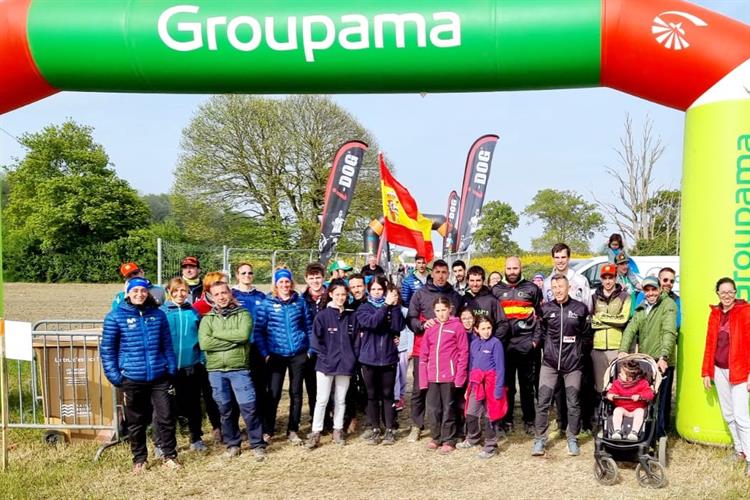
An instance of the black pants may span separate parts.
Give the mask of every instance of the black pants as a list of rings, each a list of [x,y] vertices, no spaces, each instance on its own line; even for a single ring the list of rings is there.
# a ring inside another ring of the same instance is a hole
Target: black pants
[[[260,354],[256,347],[252,344],[250,354],[250,373],[255,391],[256,399],[256,407],[258,414],[262,416],[269,403],[269,394],[268,390],[269,380],[268,366]],[[273,434],[266,426],[265,418],[261,418],[262,424],[262,429],[264,434]]]
[[[206,414],[210,422],[212,429],[221,429],[221,419],[218,407],[213,398],[213,391],[208,378],[208,373],[203,364],[200,363],[194,367],[200,379],[203,402]],[[238,410],[236,415],[239,415]]]
[[[520,391],[520,397],[523,422],[529,424],[533,424],[535,420],[535,356],[538,356],[538,350],[534,349],[527,353],[522,353],[512,349],[508,349],[505,360],[505,384],[508,389],[508,411],[502,421],[507,424],[512,424],[514,411],[516,392],[516,377],[517,375]]]
[[[419,380],[419,357],[412,357],[413,385],[411,396],[411,416],[414,426],[420,429],[424,427],[425,408],[426,400],[426,391],[420,389]]]
[[[671,415],[672,387],[674,376],[674,367],[669,366],[662,376],[662,381],[658,391],[658,398],[657,437],[666,436],[671,427]]]
[[[362,365],[362,373],[367,395],[367,405],[366,409],[368,424],[373,428],[380,429],[381,404],[386,429],[394,429],[396,418],[396,411],[393,405],[394,399],[395,380],[397,365],[378,366]]]
[[[465,413],[466,407],[466,398],[465,400],[466,387],[456,387],[454,397],[456,410],[455,415],[457,434],[458,439],[464,438],[467,434]]]
[[[285,375],[288,369],[290,378],[289,387],[290,405],[287,432],[298,432],[301,418],[303,380],[305,368],[309,358],[304,352],[291,357],[285,357],[271,354],[268,361],[269,383],[269,403],[265,414],[263,427],[271,431],[267,434],[274,434],[278,407],[281,397]]]
[[[433,440],[440,444],[446,444],[455,445],[456,428],[455,417],[455,402],[454,397],[455,391],[455,387],[453,383],[429,383],[426,395],[426,412],[431,434]]]
[[[316,371],[317,355],[312,353],[306,360],[303,372],[304,384],[308,399],[309,415],[311,422],[314,414],[317,392],[316,388],[317,384]]]
[[[202,420],[201,395],[202,373],[196,370],[196,366],[179,369],[174,381],[175,393],[176,391],[177,415],[186,417],[191,438],[191,444],[202,439]],[[199,362],[197,365],[203,366]]]
[[[375,427],[370,418],[370,414],[367,412],[368,394],[363,373],[363,365],[357,363],[354,374],[351,378],[346,398],[345,419],[345,428],[348,428],[352,419],[356,417],[358,413],[365,412],[365,426]]]
[[[124,411],[133,457],[133,463],[146,463],[148,455],[146,441],[146,429],[153,413],[154,421],[154,432],[158,432],[158,442],[166,458],[176,458],[176,418],[174,392],[172,385],[165,379],[152,382],[138,382],[123,378],[121,389],[124,397]]]

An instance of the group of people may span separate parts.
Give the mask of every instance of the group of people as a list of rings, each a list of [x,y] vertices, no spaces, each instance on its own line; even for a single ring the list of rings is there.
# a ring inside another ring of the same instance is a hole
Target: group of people
[[[554,265],[551,276],[525,280],[519,257],[507,257],[504,272],[487,275],[481,267],[435,260],[429,270],[426,259],[417,255],[414,269],[398,284],[389,282],[373,257],[361,272],[347,275],[351,268],[336,262],[327,283],[323,265],[312,262],[305,270],[306,291],[298,294],[290,269],[275,269],[271,294],[254,289],[252,263],[240,263],[236,268],[237,285],[231,289],[224,273],[207,273],[200,282],[198,259],[188,256],[182,263],[182,276],[171,279],[164,292],[149,282],[134,262],[122,265],[125,287],[105,320],[101,356],[106,377],[123,392],[135,472],[146,469],[146,426],[153,423],[155,448],[167,467],[177,468],[175,432],[178,417],[187,419],[192,450],[203,451],[201,398],[216,438],[224,441],[227,457],[239,456],[241,439],[238,421],[242,416],[252,452],[259,461],[277,432],[277,414],[285,376],[289,375],[289,413],[285,436],[289,443],[313,449],[320,446],[326,430],[331,429],[333,442],[342,446],[355,428],[359,410],[364,409],[364,441],[371,445],[395,443],[398,411],[405,406],[408,368],[412,364],[409,443],[419,441],[426,425],[431,433],[427,448],[445,453],[479,446],[478,458],[495,457],[500,439],[514,430],[514,408],[518,383],[523,431],[533,436],[532,455],[544,455],[549,433],[550,407],[557,406],[558,430],[566,435],[569,455],[579,455],[579,432],[594,429],[596,409],[604,396],[616,406],[615,429],[625,416],[634,417],[633,432],[611,438],[637,439],[646,402],[655,396],[643,388],[643,375],[634,367],[624,366],[617,383],[604,386],[604,373],[613,360],[636,349],[656,359],[661,375],[657,432],[664,436],[669,426],[680,299],[672,292],[676,272],[669,267],[640,280],[630,272],[621,239],[610,239],[611,263],[601,267],[601,283],[592,291],[587,280],[570,269],[570,248],[562,242],[551,249]],[[747,417],[747,391],[736,390],[737,384],[750,388],[745,321],[750,321],[750,306],[733,298],[734,282],[720,280],[717,290],[722,303],[712,311],[703,372],[707,389],[713,377],[735,442],[737,459],[747,459],[750,449],[750,421]],[[305,441],[300,433],[304,385],[313,428]]]

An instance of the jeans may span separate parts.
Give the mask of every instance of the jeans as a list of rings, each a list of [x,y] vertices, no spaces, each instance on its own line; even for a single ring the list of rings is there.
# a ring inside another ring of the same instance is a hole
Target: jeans
[[[265,447],[266,445],[262,438],[261,422],[256,409],[255,400],[255,392],[249,370],[233,370],[231,371],[209,371],[209,378],[213,391],[213,397],[217,404],[221,417],[221,426],[224,443],[229,447],[239,447],[241,443],[240,431],[237,420],[233,415],[232,409],[234,396],[247,429],[248,438],[251,448]]]
[[[394,399],[399,400],[403,399],[407,391],[407,385],[408,371],[410,359],[409,360],[410,352],[404,351],[399,353],[399,359],[396,373],[394,393]]]
[[[362,372],[367,393],[367,405],[366,410],[368,419],[368,423],[372,428],[379,429],[380,427],[381,403],[386,429],[395,429],[396,411],[393,405],[394,401],[394,389],[396,374],[396,365],[376,366],[366,365],[362,365]]]
[[[334,430],[342,430],[344,425],[344,417],[346,402],[346,397],[351,377],[347,375],[327,375],[319,371],[316,372],[317,396],[314,413],[312,427],[312,432],[322,432],[324,425],[326,410],[330,397],[332,385],[335,385],[334,396],[334,409],[333,426]]]
[[[566,434],[568,439],[576,437],[580,430],[581,408],[580,410],[579,396],[582,374],[580,370],[573,371],[569,373],[559,373],[557,369],[543,364],[540,371],[539,399],[535,424],[536,438],[546,439],[548,430],[549,418],[549,409],[553,401],[559,377],[562,377],[567,407],[567,425]]]
[[[167,378],[151,382],[143,382],[135,381],[125,378],[122,383],[121,389],[124,399],[124,413],[133,456],[133,463],[146,463],[148,455],[146,441],[146,428],[152,417],[153,408],[154,429],[158,436],[158,442],[166,458],[175,458],[177,454],[176,449],[176,413],[173,387]]]
[[[305,367],[308,361],[308,356],[304,352],[291,357],[285,357],[271,354],[268,362],[269,384],[269,403],[265,413],[265,422],[264,427],[267,433],[273,435],[275,431],[275,422],[282,391],[285,375],[288,369],[290,378],[289,387],[290,402],[288,427],[286,432],[298,432],[301,416],[303,381]]]

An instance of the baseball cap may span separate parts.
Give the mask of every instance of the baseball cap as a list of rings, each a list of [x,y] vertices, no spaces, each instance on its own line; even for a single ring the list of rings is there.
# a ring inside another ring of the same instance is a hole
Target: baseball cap
[[[140,267],[134,262],[126,262],[121,265],[119,269],[120,273],[123,277],[127,277],[135,272],[140,271]]]
[[[601,267],[600,276],[610,275],[612,276],[616,276],[617,274],[617,270],[615,265],[611,264],[607,264]]]
[[[184,258],[183,258],[180,265],[182,267],[191,266],[200,267],[199,261],[196,257],[192,256],[188,256]]]
[[[353,268],[346,263],[345,261],[341,260],[336,260],[331,263],[328,267],[328,271],[331,272],[339,270],[347,271],[351,271]]]
[[[617,265],[625,263],[628,263],[630,260],[629,256],[624,252],[619,252],[616,256],[614,260],[615,264]]]
[[[646,276],[642,281],[642,286],[644,290],[647,286],[652,286],[658,289],[659,287],[659,282],[657,277],[655,276]]]

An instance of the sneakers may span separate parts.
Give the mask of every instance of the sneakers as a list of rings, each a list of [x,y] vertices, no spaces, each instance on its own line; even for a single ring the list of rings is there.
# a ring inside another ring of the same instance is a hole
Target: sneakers
[[[308,440],[305,444],[306,449],[313,449],[319,446],[320,441],[321,437],[321,433],[319,432],[313,432],[308,436]]]
[[[415,426],[412,426],[409,434],[407,438],[407,442],[411,443],[415,443],[420,440],[421,431],[422,430]]]
[[[145,473],[147,469],[147,466],[145,462],[134,463],[132,470],[132,474],[139,475]]]
[[[176,458],[167,458],[163,463],[162,468],[169,470],[178,470],[182,468],[181,463],[180,465]]]
[[[461,449],[470,449],[476,446],[477,445],[473,444],[467,440],[466,440],[459,442],[456,446],[456,448]]]
[[[545,441],[542,439],[538,439],[538,438],[534,440],[532,450],[532,456],[544,456],[545,454]]]
[[[262,436],[263,441],[268,444],[270,444],[270,443],[273,438],[272,434],[264,433]]]
[[[445,443],[438,449],[438,453],[445,455],[449,454],[455,451],[455,447],[449,443]]]
[[[402,397],[401,399],[394,403],[394,407],[397,412],[400,412],[404,410],[405,408],[405,401]]]
[[[427,445],[427,449],[432,451],[437,450],[440,446],[438,442],[434,440],[430,440]]]
[[[344,435],[344,431],[341,429],[334,429],[333,434],[333,441],[336,445],[343,446],[346,444],[345,438]]]
[[[620,440],[622,439],[622,435],[620,431],[615,431],[611,434],[610,439],[615,440]]]
[[[378,429],[370,429],[369,436],[370,437],[365,439],[366,444],[371,445],[376,445],[380,443],[380,430]]]
[[[366,441],[368,441],[370,440],[372,436],[374,431],[372,428],[368,428],[362,433],[361,438]]]
[[[496,456],[497,453],[495,449],[490,450],[486,450],[486,449],[481,451],[477,454],[477,458],[484,460],[486,460]]]
[[[164,455],[163,451],[160,447],[156,446],[154,448],[154,452],[153,454],[155,459],[160,459],[164,458]]]
[[[252,449],[252,452],[256,462],[261,462],[265,460],[266,456],[266,451],[265,447],[260,446],[262,447],[257,447]]]
[[[638,441],[638,434],[635,432],[630,432],[627,436],[626,440],[627,439],[629,441]]]
[[[198,439],[200,440],[194,441],[196,442],[191,443],[189,448],[191,451],[202,452],[206,452],[207,448],[202,440]]]
[[[298,436],[297,432],[293,431],[289,431],[287,438],[289,443],[296,446],[299,446],[303,444],[303,440]]]
[[[382,442],[383,445],[391,445],[395,444],[395,433],[393,429],[386,429],[385,432]]]
[[[241,453],[240,447],[238,446],[230,446],[232,447],[228,447],[226,451],[221,455],[225,458],[233,458],[238,457]]]
[[[571,456],[576,456],[580,455],[580,449],[577,438],[569,438],[567,443],[568,445],[568,455]]]

